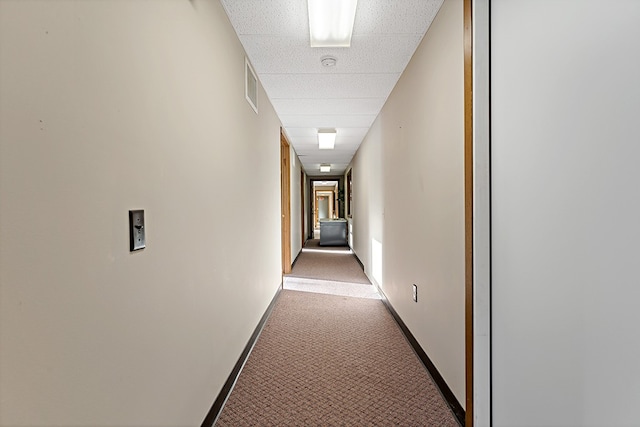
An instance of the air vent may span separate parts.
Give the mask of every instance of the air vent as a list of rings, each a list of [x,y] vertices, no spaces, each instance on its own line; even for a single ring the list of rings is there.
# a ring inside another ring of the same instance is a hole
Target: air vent
[[[257,115],[258,112],[258,83],[256,75],[249,62],[247,58],[245,58],[245,97],[248,102],[251,106]]]

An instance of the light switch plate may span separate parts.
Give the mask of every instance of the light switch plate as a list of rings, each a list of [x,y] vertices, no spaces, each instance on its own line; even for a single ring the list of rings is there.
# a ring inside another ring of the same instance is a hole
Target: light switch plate
[[[145,248],[146,244],[145,235],[145,231],[144,210],[130,210],[129,213],[130,242],[130,251],[136,251]]]

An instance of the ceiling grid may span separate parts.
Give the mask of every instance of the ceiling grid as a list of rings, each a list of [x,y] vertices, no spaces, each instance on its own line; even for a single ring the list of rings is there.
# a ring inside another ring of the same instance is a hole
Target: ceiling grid
[[[308,175],[320,176],[319,168],[320,164],[331,164],[331,175],[344,172],[429,27],[444,0],[358,0],[351,47],[347,48],[310,48],[307,2],[303,0],[220,0],[281,122],[290,141]],[[337,136],[334,150],[318,150],[317,131],[323,128],[336,128]],[[324,67],[320,61],[326,55],[338,59],[334,67]]]

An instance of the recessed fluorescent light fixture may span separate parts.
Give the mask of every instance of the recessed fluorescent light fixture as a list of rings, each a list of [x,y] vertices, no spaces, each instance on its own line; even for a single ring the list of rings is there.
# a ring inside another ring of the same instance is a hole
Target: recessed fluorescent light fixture
[[[310,30],[310,47],[348,47],[350,46],[356,12],[357,0],[308,0],[308,7]]]
[[[334,149],[336,136],[336,129],[319,129],[318,132],[318,139],[319,149]]]
[[[330,165],[321,165],[320,168],[320,172],[327,173],[325,172],[330,172]]]

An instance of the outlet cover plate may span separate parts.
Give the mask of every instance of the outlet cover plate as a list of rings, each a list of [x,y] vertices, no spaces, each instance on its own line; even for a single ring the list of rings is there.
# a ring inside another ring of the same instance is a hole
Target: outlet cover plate
[[[145,248],[146,245],[145,232],[144,210],[129,210],[130,247],[130,251],[136,251]]]

